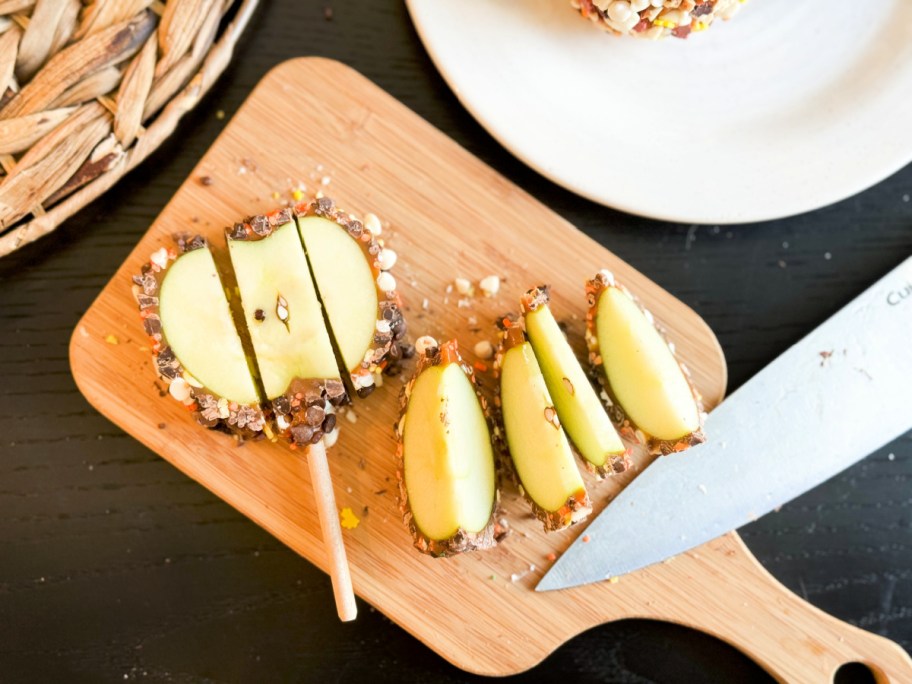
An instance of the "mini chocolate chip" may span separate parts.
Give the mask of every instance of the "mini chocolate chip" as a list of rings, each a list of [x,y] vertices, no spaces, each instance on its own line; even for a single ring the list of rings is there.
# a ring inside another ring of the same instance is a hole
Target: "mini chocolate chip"
[[[147,295],[139,295],[137,299],[140,309],[152,308],[158,305],[159,301],[158,297]]]
[[[272,404],[275,411],[280,414],[287,414],[290,412],[291,408],[289,400],[286,396],[283,395],[273,400]]]
[[[276,226],[281,226],[291,222],[293,217],[291,208],[285,208],[274,214],[273,220]]]
[[[264,236],[269,234],[271,230],[267,217],[263,215],[258,215],[250,218],[249,223],[251,228],[257,235]]]
[[[265,320],[265,314],[263,309],[256,309],[254,315],[254,319],[258,321],[262,321]]]
[[[374,385],[368,385],[370,386],[361,387],[357,389],[357,393],[360,398],[365,398],[371,394],[375,390],[376,386]]]
[[[239,222],[234,224],[230,230],[229,228],[228,234],[229,238],[235,240],[243,240],[247,238],[247,233],[246,228],[244,224]]]
[[[291,427],[290,431],[293,442],[300,444],[306,444],[310,443],[314,435],[314,428],[308,425],[296,425]]]
[[[207,428],[211,428],[215,427],[218,423],[218,419],[212,419],[204,417],[203,415],[197,412],[196,414],[197,422],[202,426]]]
[[[611,461],[612,468],[615,473],[620,473],[624,472],[629,468],[629,464],[626,458],[622,457],[616,457]]]
[[[203,186],[209,186],[213,185],[214,181],[212,177],[207,175],[202,175],[199,180]]]
[[[150,315],[144,319],[143,326],[146,333],[151,336],[161,333],[162,329],[161,321],[157,315]]]
[[[318,388],[309,388],[304,393],[304,402],[305,406],[309,407],[318,405],[322,406],[324,402],[323,397],[323,392]]]
[[[164,377],[171,380],[176,379],[179,375],[178,365],[162,365],[160,364],[158,369],[160,374]]]
[[[345,395],[345,387],[341,380],[337,380],[327,380],[325,383],[325,389],[327,397],[332,401],[332,400]]]
[[[185,233],[175,236],[175,239],[181,252],[184,253],[198,249],[205,246],[205,240],[198,234],[192,237]]]
[[[327,414],[322,424],[322,428],[325,433],[331,432],[335,427],[337,419],[335,414]]]
[[[319,405],[315,405],[307,407],[305,414],[305,419],[308,424],[313,426],[320,425],[323,421],[326,414],[324,408]]]

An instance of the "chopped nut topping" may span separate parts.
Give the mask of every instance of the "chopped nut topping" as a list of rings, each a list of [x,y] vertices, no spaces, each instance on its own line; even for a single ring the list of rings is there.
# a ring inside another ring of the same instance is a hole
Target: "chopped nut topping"
[[[494,349],[492,343],[486,339],[477,343],[474,348],[475,355],[482,359],[489,359],[493,357],[494,353]]]
[[[498,293],[500,286],[500,278],[496,275],[489,275],[481,280],[479,283],[479,287],[486,296],[491,297]]]
[[[383,248],[377,256],[377,264],[380,269],[384,271],[388,271],[394,266],[397,260],[397,254],[394,250],[387,248]]]
[[[371,234],[378,236],[382,234],[382,225],[380,220],[374,213],[367,213],[364,217],[364,225]]]
[[[459,277],[454,280],[454,285],[457,292],[461,295],[470,296],[475,292],[471,282],[467,279]]]
[[[429,351],[438,347],[437,340],[430,336],[422,336],[416,340],[415,345],[414,345],[417,352],[422,355],[426,355]]]
[[[169,392],[173,398],[181,402],[185,402],[190,399],[192,390],[189,384],[182,377],[177,377],[169,384]]]
[[[388,271],[382,271],[376,279],[376,283],[378,287],[382,292],[386,293],[394,291],[396,288],[396,280]]]

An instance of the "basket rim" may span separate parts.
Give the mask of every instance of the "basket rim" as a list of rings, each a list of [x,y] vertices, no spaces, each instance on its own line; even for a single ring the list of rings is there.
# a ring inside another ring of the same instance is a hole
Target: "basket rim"
[[[168,102],[123,155],[112,167],[41,214],[0,234],[0,259],[54,231],[67,219],[99,197],[144,160],[172,135],[183,116],[197,105],[231,62],[235,46],[249,23],[260,0],[239,0],[239,6],[234,17],[225,28],[217,41],[213,43],[198,69],[189,80]]]

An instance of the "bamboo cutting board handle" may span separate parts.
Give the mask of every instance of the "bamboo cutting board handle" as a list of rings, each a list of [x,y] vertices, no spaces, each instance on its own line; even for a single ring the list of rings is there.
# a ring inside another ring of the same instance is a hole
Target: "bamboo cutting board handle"
[[[835,672],[844,664],[856,662],[866,665],[879,683],[901,684],[912,682],[912,659],[899,645],[887,639],[848,624],[820,610],[787,589],[762,567],[737,534],[731,533],[658,567],[669,569],[663,573],[680,581],[684,579],[691,583],[692,592],[681,592],[687,599],[657,606],[653,614],[643,616],[671,621],[701,630],[728,642],[756,661],[778,680],[790,683],[832,683]]]

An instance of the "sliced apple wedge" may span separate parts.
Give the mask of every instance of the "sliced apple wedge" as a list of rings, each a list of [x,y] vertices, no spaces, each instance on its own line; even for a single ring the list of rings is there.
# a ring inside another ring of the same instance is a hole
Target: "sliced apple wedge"
[[[271,402],[280,432],[294,443],[304,445],[318,442],[324,434],[333,430],[336,420],[330,409],[345,402],[347,398],[303,248],[290,208],[265,216],[254,216],[228,230],[228,245],[247,328],[267,400]]]
[[[370,232],[364,224],[337,208],[330,198],[321,198],[313,202],[300,204],[295,207],[299,232],[327,318],[331,334],[356,392],[364,398],[375,388],[375,375],[393,364],[397,364],[401,355],[400,340],[404,337],[406,329],[395,279],[389,271],[396,259],[395,253],[383,246],[382,239]]]
[[[573,454],[532,348],[518,324],[506,329],[494,363],[499,376],[499,403],[509,451],[515,476],[536,517],[542,522],[546,531],[562,529],[587,517],[591,510],[591,504]]]
[[[477,389],[472,371],[460,358],[455,340],[440,346],[432,338],[422,337],[416,343],[419,355],[415,374],[401,394],[402,416],[397,425],[400,501],[403,518],[413,537],[416,548],[432,556],[445,556],[493,546],[497,540],[494,518],[496,499],[494,450],[492,444],[487,405]]]
[[[194,410],[195,417],[204,427],[221,428],[250,438],[264,431],[265,420],[256,386],[239,336],[235,328],[223,286],[205,239],[197,237],[178,239],[177,249],[162,248],[153,253],[138,275],[133,278],[133,291],[139,305],[144,329],[151,339],[156,368],[172,396]]]
[[[590,360],[603,386],[605,399],[613,419],[623,433],[631,433],[640,441],[645,442],[654,453],[669,453],[683,450],[704,440],[702,425],[704,415],[699,394],[691,382],[687,368],[677,361],[671,348],[653,321],[652,316],[641,307],[627,289],[616,283],[611,272],[601,271],[586,284],[589,312],[587,316],[587,340],[590,352]]]
[[[605,411],[595,390],[550,310],[548,286],[541,286],[527,291],[521,299],[525,328],[562,425],[573,444],[593,471],[600,477],[616,472],[622,472],[629,467],[626,448]]]

